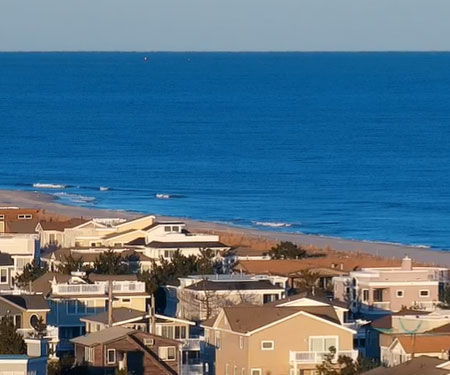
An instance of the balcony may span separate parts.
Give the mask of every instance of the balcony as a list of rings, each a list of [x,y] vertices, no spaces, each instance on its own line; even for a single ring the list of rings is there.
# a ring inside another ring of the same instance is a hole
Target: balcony
[[[114,281],[113,284],[113,292],[116,293],[130,293],[145,292],[145,283],[143,282],[135,282],[131,281],[131,282],[127,281],[123,282],[118,281]]]
[[[329,354],[329,352],[318,352],[306,351],[294,352],[290,351],[290,362],[293,362],[297,364],[318,364],[322,363],[324,359],[326,354]],[[358,350],[350,350],[348,351],[341,351],[337,352],[334,358],[336,362],[339,356],[346,356],[356,360],[358,356]]]
[[[188,339],[184,339],[182,340],[183,342],[182,350],[185,351],[200,351],[201,348],[200,339],[196,338],[192,338]]]
[[[184,375],[203,375],[203,364],[201,363],[197,364],[182,364],[181,369],[181,374]]]
[[[105,285],[97,284],[57,284],[52,286],[52,293],[56,295],[94,295],[105,294],[106,290]]]

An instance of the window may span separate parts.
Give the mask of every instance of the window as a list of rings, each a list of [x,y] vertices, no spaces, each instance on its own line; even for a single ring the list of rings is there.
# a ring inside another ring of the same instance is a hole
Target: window
[[[144,338],[144,345],[147,346],[153,346],[154,344],[154,339],[152,338]]]
[[[396,293],[396,297],[399,298],[403,298],[404,296],[404,291],[402,290],[397,290]]]
[[[19,214],[18,217],[19,220],[28,220],[32,219],[32,215],[30,214]]]
[[[67,313],[69,315],[75,315],[77,312],[77,301],[73,300],[68,300],[70,301],[66,301]]]
[[[30,323],[31,327],[36,328],[38,325],[39,321],[39,317],[35,314],[31,315],[30,319]]]
[[[220,338],[220,332],[218,331],[216,332],[215,333],[215,345],[218,350],[220,350],[220,343],[221,345]]]
[[[167,338],[173,339],[174,337],[174,327],[172,326],[162,326],[161,329],[161,336]]]
[[[131,303],[131,299],[129,298],[122,298],[121,301],[124,305],[125,303],[127,304]]]
[[[173,226],[172,229],[173,232],[179,232],[179,227],[177,226]]]
[[[239,345],[240,349],[243,349],[244,345],[244,340],[243,336],[240,336],[239,339]]]
[[[228,362],[225,366],[225,374],[228,375],[229,375],[229,366]]]
[[[22,318],[22,317],[19,313],[18,315],[14,315],[14,324],[15,328],[21,328],[22,326],[22,322],[21,324]]]
[[[159,347],[158,353],[159,351],[159,357],[162,359],[160,360],[168,361],[172,361],[176,359],[176,348],[174,347]]]
[[[245,375],[246,371],[245,368],[242,368],[241,373],[241,375]]]
[[[0,216],[0,220],[4,220],[5,218],[4,214],[1,214]]]
[[[420,290],[419,293],[420,297],[429,297],[430,293],[429,290]]]
[[[115,364],[116,360],[116,350],[114,349],[108,349],[107,352],[107,364]]]
[[[16,270],[23,270],[26,264],[30,263],[32,259],[28,258],[24,258],[19,257],[15,258],[15,264]]]
[[[3,268],[1,269],[0,270],[0,283],[7,283],[8,281],[8,270]]]
[[[88,362],[94,362],[94,348],[89,347],[85,347],[85,361]]]
[[[171,227],[169,226],[165,226],[164,229],[165,232],[170,232],[171,231]]]
[[[367,302],[369,299],[369,290],[367,289],[363,289],[362,294],[362,300],[363,302]]]
[[[174,253],[173,251],[169,250],[165,250],[164,253],[164,258],[172,258]]]
[[[261,350],[274,350],[274,341],[261,341]]]
[[[184,326],[176,326],[175,329],[175,339],[186,339],[186,327]]]
[[[238,375],[238,370],[237,366],[234,366],[233,371],[233,375]]]
[[[329,347],[335,347],[337,351],[338,349],[338,337],[334,336],[326,336],[322,337],[310,337],[309,342],[310,351],[315,352],[329,352]]]
[[[260,369],[252,368],[250,371],[250,375],[262,375],[262,370]]]

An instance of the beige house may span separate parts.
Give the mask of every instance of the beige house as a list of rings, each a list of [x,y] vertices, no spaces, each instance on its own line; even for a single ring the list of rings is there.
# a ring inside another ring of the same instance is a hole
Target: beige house
[[[441,287],[449,281],[449,269],[441,267],[420,267],[412,265],[412,260],[405,256],[400,267],[363,268],[362,270],[350,272],[349,276],[336,277],[333,279],[334,285],[334,298],[351,303],[352,310],[372,313],[383,312],[387,310],[398,311],[405,307],[426,310],[434,310],[439,303],[439,292]]]
[[[329,352],[329,347],[335,347],[338,355],[344,355],[356,360],[358,353],[353,348],[353,335],[357,332],[342,325],[335,311],[332,306],[309,306],[287,307],[272,305],[260,306],[242,305],[223,308],[217,317],[205,323],[205,339],[210,346],[215,349],[215,375],[264,375],[268,374],[277,375],[309,375],[315,374],[316,366],[322,362],[325,354]]]
[[[34,260],[39,258],[40,252],[39,236],[37,234],[17,233],[5,233],[0,235],[0,249],[2,253],[6,253],[10,255],[14,262],[14,267],[11,273],[13,277],[23,272],[23,268]]]

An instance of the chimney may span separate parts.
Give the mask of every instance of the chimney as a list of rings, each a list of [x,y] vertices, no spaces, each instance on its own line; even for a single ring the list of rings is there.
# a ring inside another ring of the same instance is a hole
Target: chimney
[[[402,260],[401,267],[402,270],[407,271],[411,271],[412,269],[412,261],[410,257],[406,255],[405,256]]]
[[[108,327],[112,327],[113,321],[113,291],[112,293],[113,285],[112,280],[109,280],[108,285]]]

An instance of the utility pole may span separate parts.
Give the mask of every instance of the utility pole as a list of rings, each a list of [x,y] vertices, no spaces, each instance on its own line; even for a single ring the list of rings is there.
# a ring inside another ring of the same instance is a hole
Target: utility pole
[[[108,283],[108,327],[112,327],[113,323],[113,285],[112,280],[109,280]]]

